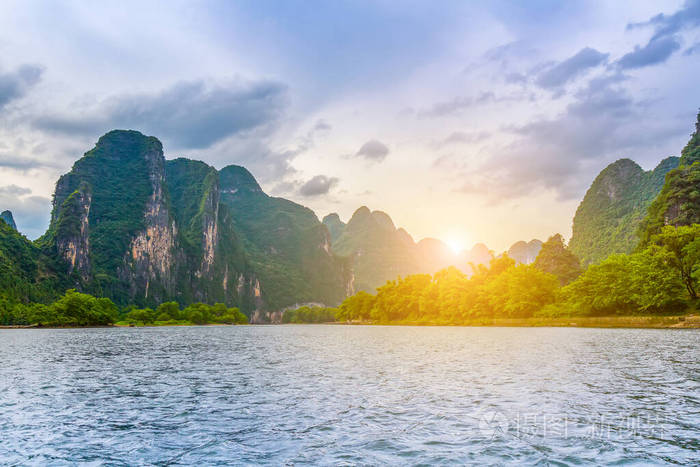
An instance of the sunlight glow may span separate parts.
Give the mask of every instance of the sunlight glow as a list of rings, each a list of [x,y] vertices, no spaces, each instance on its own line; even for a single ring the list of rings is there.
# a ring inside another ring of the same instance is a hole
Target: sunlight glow
[[[452,234],[451,235],[445,236],[443,241],[448,245],[453,254],[457,255],[465,250],[467,242],[464,236],[460,236]]]

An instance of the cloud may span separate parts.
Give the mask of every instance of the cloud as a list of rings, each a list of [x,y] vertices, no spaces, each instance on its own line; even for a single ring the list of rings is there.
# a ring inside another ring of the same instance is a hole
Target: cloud
[[[20,196],[23,195],[31,194],[31,190],[27,188],[22,187],[12,184],[13,185],[4,186],[0,187],[0,195]]]
[[[654,27],[654,34],[651,41],[664,37],[672,35],[684,29],[700,26],[700,0],[687,0],[682,8],[669,16],[661,13],[644,22],[627,24],[627,29],[632,29],[644,27]]]
[[[644,67],[664,62],[676,51],[680,48],[680,44],[676,38],[672,37],[661,37],[649,41],[646,46],[642,47],[636,46],[634,50],[626,54],[618,61],[618,65],[623,69],[631,69]]]
[[[573,101],[558,115],[552,118],[535,119],[523,125],[505,128],[514,138],[489,150],[492,155],[484,162],[463,173],[456,192],[486,194],[493,203],[525,196],[540,190],[553,190],[559,200],[578,199],[604,164],[621,157],[646,155],[661,143],[680,136],[675,122],[662,122],[650,117],[646,103],[634,100],[621,85],[627,78],[620,74],[609,74],[590,80],[586,86],[573,95]]]
[[[634,50],[623,56],[618,62],[619,66],[624,69],[639,68],[665,62],[669,57],[681,47],[677,34],[684,29],[690,29],[700,26],[700,0],[687,0],[682,8],[673,14],[667,15],[661,13],[644,22],[627,24],[627,29],[633,29],[647,27],[651,27],[655,30],[648,43],[643,47],[636,46]]]
[[[598,66],[607,61],[609,54],[602,53],[590,47],[585,47],[571,57],[557,64],[540,74],[536,81],[539,86],[545,88],[556,88],[564,85],[568,82],[590,69]]]
[[[311,197],[326,194],[339,182],[339,178],[324,176],[326,175],[318,175],[305,182],[299,189],[299,194],[306,197]]]
[[[687,56],[689,56],[700,52],[700,42],[697,42],[685,50],[683,54]]]
[[[493,102],[497,100],[493,92],[484,92],[476,97],[466,97],[458,96],[446,101],[436,102],[431,108],[422,110],[418,112],[418,117],[442,117],[461,113],[465,110],[475,106]]]
[[[208,85],[202,80],[178,83],[160,92],[152,94],[131,94],[112,97],[83,112],[79,116],[59,115],[39,117],[34,122],[34,126],[42,130],[63,134],[94,136],[115,128],[126,128],[137,129],[156,136],[178,149],[199,149],[206,148],[229,137],[258,129],[277,122],[287,106],[287,87],[280,83],[267,81],[245,83],[233,82],[223,85]]]
[[[53,167],[53,164],[31,158],[14,156],[0,153],[0,168],[7,168],[22,171],[26,171],[32,169],[47,167]]]
[[[45,197],[31,195],[32,191],[27,188],[14,185],[0,186],[0,211],[11,210],[19,230],[30,238],[36,238],[44,233],[48,225],[50,216],[51,204],[50,200]]]
[[[293,180],[291,181],[283,181],[278,183],[271,188],[270,193],[275,196],[281,196],[288,195],[296,191],[302,183],[297,180]]]
[[[390,151],[386,145],[380,141],[375,139],[372,139],[363,144],[360,148],[355,155],[355,157],[363,157],[366,159],[378,162],[382,161],[386,158]]]
[[[29,89],[39,82],[43,73],[43,68],[36,65],[23,65],[13,72],[5,73],[0,73],[0,110],[12,101],[23,97]]]
[[[460,144],[477,143],[483,141],[492,135],[486,131],[472,132],[456,131],[450,134],[442,140],[433,145],[439,148],[451,145]]]
[[[317,121],[312,130],[313,133],[318,132],[326,132],[331,131],[332,127],[329,123],[322,119],[321,119]]]

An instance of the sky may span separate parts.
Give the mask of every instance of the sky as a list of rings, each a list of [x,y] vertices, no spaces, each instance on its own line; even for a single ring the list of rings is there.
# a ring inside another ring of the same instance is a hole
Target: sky
[[[0,1],[0,210],[11,209],[21,232],[34,239],[47,229],[55,181],[106,132],[114,128],[135,129],[161,139],[167,159],[184,156],[204,161],[219,169],[231,163],[247,167],[269,194],[287,198],[314,209],[319,218],[336,211],[345,222],[361,205],[386,212],[415,238],[436,237],[467,248],[479,241],[500,252],[519,240],[544,239],[558,232],[569,238],[575,209],[596,175],[611,162],[627,156],[649,171],[663,158],[678,154],[692,132],[700,103],[700,1],[488,1],[248,1],[86,2]]]

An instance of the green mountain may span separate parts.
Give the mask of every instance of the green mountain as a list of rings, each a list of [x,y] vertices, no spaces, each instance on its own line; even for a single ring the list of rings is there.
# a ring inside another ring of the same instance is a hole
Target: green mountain
[[[534,239],[529,242],[519,241],[513,244],[506,253],[509,257],[515,260],[516,264],[533,264],[543,246],[543,242],[537,239]]]
[[[363,206],[356,210],[333,246],[333,251],[338,255],[351,259],[354,273],[354,290],[373,291],[388,280],[392,280],[399,276],[403,276],[421,271],[418,249],[414,241],[405,230],[396,228],[392,220],[386,213],[379,211],[371,212],[367,207]]]
[[[336,304],[353,291],[352,284],[352,273],[349,262],[331,252],[331,242],[328,230],[311,210],[288,200],[266,195],[248,170],[239,166],[231,165],[220,170],[221,190],[221,203],[231,211],[235,230],[239,233],[245,252],[256,275],[260,279],[264,301],[269,309],[277,310],[294,304],[311,303]],[[258,319],[263,320],[268,318],[278,320],[279,316],[265,316],[261,314]]]
[[[0,220],[4,221],[4,222],[15,230],[17,230],[17,227],[15,222],[11,211],[7,210],[6,210],[1,213],[0,214]]]
[[[647,215],[639,229],[642,245],[647,244],[653,235],[658,234],[664,225],[670,225],[679,226],[700,223],[700,113],[698,113],[695,130],[687,144],[682,151],[679,166],[668,173],[660,193],[649,207]]]
[[[573,222],[573,234],[569,244],[570,249],[581,259],[584,265],[600,261],[614,253],[631,253],[638,243],[637,231],[651,203],[661,190],[666,174],[678,166],[679,158],[669,157],[660,162],[654,170],[645,172],[640,166],[630,159],[621,159],[609,165],[597,176],[577,209]]]
[[[352,273],[348,263],[331,252],[329,232],[311,210],[286,200],[267,196],[249,172],[242,167],[230,166],[218,171],[204,163],[183,158],[165,162],[161,142],[138,132],[117,130],[107,133],[57,182],[50,225],[47,233],[34,244],[25,240],[26,256],[31,259],[40,254],[55,261],[67,285],[92,294],[109,297],[119,304],[155,305],[173,299],[185,305],[197,301],[238,306],[258,322],[276,318],[270,313],[297,303],[314,302],[335,305],[351,292]]]
[[[14,303],[19,302],[25,303],[31,301],[46,301],[54,299],[58,295],[57,291],[67,286],[62,263],[49,256],[45,255],[39,248],[2,219],[0,223],[0,310],[4,308],[2,302]]]
[[[326,226],[329,232],[332,243],[335,243],[340,237],[345,230],[346,224],[342,222],[338,214],[336,213],[331,213],[326,216],[322,219],[322,223]]]
[[[218,179],[216,172],[200,163],[187,164],[176,161],[169,165],[170,184],[166,176],[166,165],[160,141],[135,131],[112,131],[100,138],[96,146],[75,163],[71,171],[60,178],[56,185],[51,222],[48,231],[37,243],[66,262],[68,275],[76,288],[97,295],[108,297],[121,304],[154,305],[168,300],[236,303],[245,308],[246,302],[240,298],[250,290],[238,290],[235,277],[248,271],[240,255],[236,256],[235,238],[223,247],[219,233]]]

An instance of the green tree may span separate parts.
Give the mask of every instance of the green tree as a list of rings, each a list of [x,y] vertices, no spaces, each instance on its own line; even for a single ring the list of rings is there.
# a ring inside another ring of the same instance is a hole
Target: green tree
[[[170,302],[166,302],[161,304],[157,307],[156,312],[159,321],[166,321],[172,319],[180,319],[180,310],[179,306],[177,302],[172,301]],[[167,316],[166,320],[162,318]]]
[[[698,299],[698,281],[700,277],[700,224],[692,224],[694,225],[674,227],[669,225],[662,228],[660,233],[651,237],[652,243],[661,249],[655,250],[657,255],[665,255],[667,261],[677,272],[691,299]]]
[[[145,324],[152,324],[155,320],[155,315],[154,317],[155,312],[149,308],[143,309],[134,309],[127,314],[127,319],[131,320]]]
[[[581,273],[581,267],[579,259],[566,247],[563,238],[560,234],[555,234],[544,243],[533,265],[541,271],[555,275],[559,280],[562,285],[566,285],[578,277]]]
[[[485,290],[490,304],[493,309],[494,314],[514,318],[529,318],[545,306],[554,303],[559,285],[557,278],[552,274],[543,272],[531,265],[520,265],[509,268],[488,284]]]

